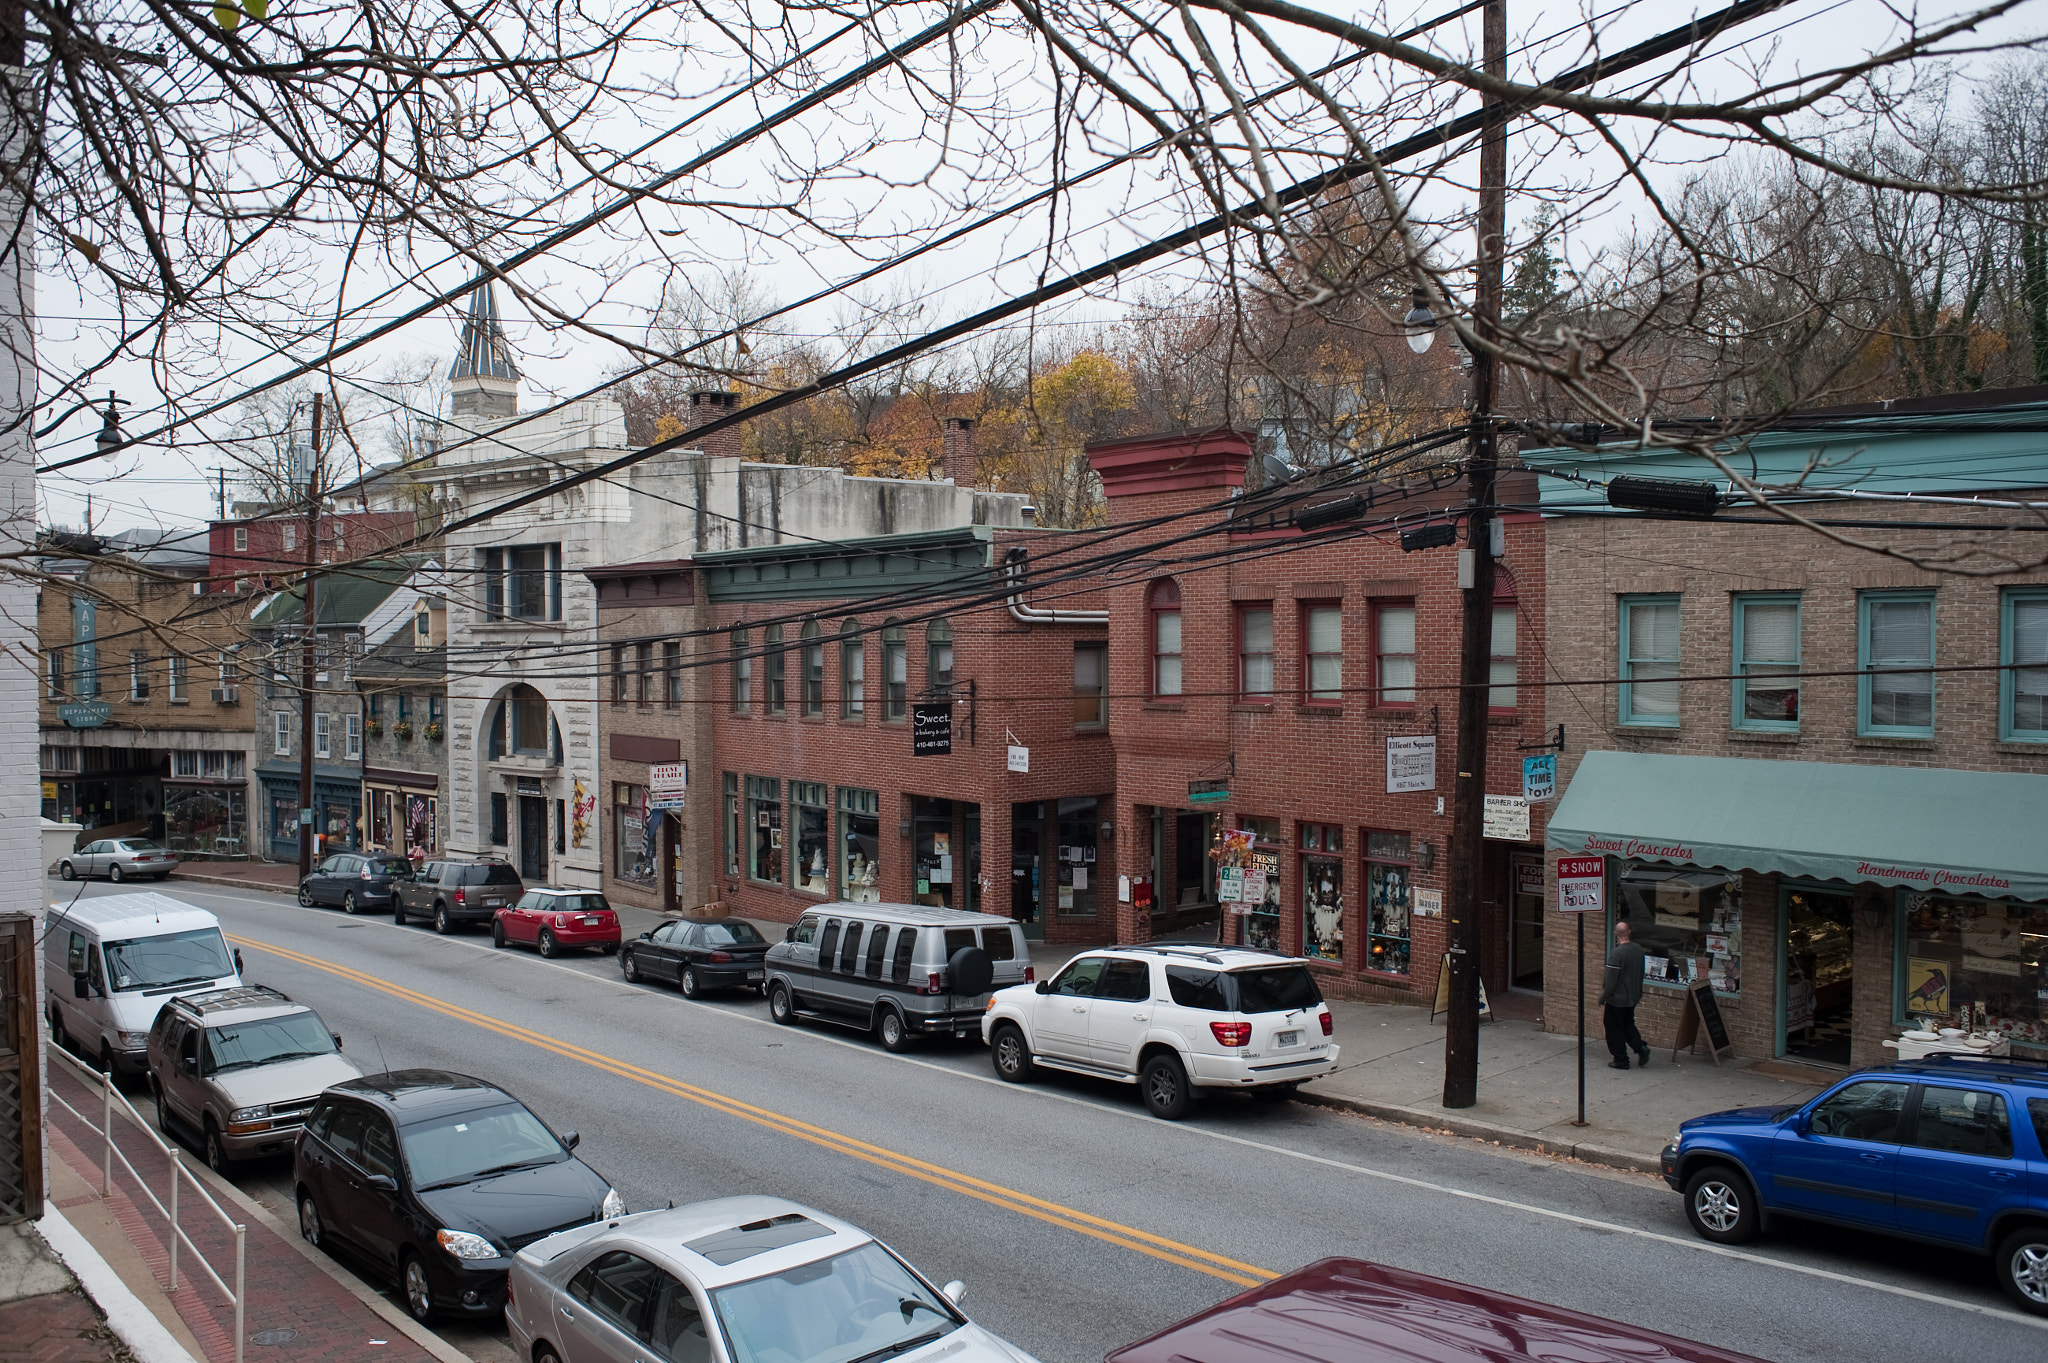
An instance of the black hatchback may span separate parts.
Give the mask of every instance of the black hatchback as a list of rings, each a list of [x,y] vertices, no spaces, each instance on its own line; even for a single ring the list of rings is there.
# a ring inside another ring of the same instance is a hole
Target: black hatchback
[[[295,1145],[294,1176],[301,1235],[315,1247],[343,1251],[400,1284],[409,1311],[422,1322],[440,1314],[487,1316],[502,1310],[511,1257],[524,1246],[558,1231],[626,1214],[625,1202],[603,1177],[571,1154],[579,1139],[574,1132],[559,1135],[509,1093],[481,1079],[439,1070],[408,1070],[368,1076],[330,1087],[320,1095]]]
[[[412,877],[412,867],[404,857],[385,853],[346,853],[329,856],[303,878],[299,886],[298,901],[302,906],[337,905],[350,914],[371,910],[391,910],[395,900],[394,882]]]
[[[627,981],[654,980],[677,984],[686,997],[697,997],[703,990],[738,988],[765,991],[764,957],[769,944],[749,922],[738,917],[701,922],[672,920],[624,945],[620,952],[621,969]]]

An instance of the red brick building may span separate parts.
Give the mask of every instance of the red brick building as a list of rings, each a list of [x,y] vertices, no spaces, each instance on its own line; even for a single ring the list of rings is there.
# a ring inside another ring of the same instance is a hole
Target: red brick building
[[[268,579],[288,576],[302,570],[306,561],[306,518],[302,513],[210,522],[209,529],[209,591],[261,590]],[[316,557],[322,563],[375,556],[410,539],[419,526],[414,512],[407,510],[322,513]]]
[[[1467,493],[1449,472],[1310,491],[1289,484],[1242,496],[1251,437],[1222,430],[1200,436],[1128,440],[1091,447],[1120,552],[1142,556],[1118,569],[1109,588],[1110,740],[1116,753],[1113,848],[1105,893],[1116,896],[1116,939],[1207,934],[1219,920],[1221,938],[1310,956],[1328,993],[1420,1003],[1433,998],[1447,935],[1441,899],[1446,890],[1461,602],[1455,546],[1403,553],[1398,531],[1448,521]],[[1486,791],[1520,799],[1524,746],[1544,741],[1537,655],[1515,645],[1540,638],[1545,609],[1542,527],[1533,515],[1507,517],[1495,609],[1491,736]],[[1507,988],[1542,989],[1542,809],[1524,832],[1484,843],[1482,978],[1496,1000]],[[1356,493],[1369,502],[1348,519],[1303,531],[1298,513]],[[1220,859],[1265,876],[1246,898],[1224,903]],[[1221,859],[1227,829],[1248,831],[1252,845]],[[1058,571],[1054,554],[1040,557],[1034,578]]]

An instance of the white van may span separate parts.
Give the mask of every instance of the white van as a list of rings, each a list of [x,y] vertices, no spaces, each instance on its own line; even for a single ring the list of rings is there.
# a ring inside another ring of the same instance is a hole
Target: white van
[[[46,1008],[53,1042],[118,1073],[139,1075],[145,1072],[147,1036],[161,1007],[172,995],[240,984],[241,954],[229,947],[214,914],[160,893],[139,892],[79,900],[67,907],[52,906],[44,932]]]

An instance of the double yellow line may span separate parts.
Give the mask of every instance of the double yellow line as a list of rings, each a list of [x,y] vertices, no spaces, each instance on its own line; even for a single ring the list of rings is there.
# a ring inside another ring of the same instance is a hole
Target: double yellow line
[[[1277,1276],[1269,1270],[1136,1229],[882,1147],[696,1086],[562,1040],[460,1007],[359,971],[254,939],[231,935],[232,942],[317,970],[685,1100],[869,1164],[1091,1238],[1245,1287],[1255,1286]]]

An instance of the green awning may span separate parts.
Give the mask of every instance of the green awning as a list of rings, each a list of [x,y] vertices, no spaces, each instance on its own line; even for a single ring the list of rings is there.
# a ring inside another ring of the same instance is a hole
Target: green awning
[[[1805,877],[2048,901],[2048,775],[1598,751],[1586,754],[1547,824],[1547,844],[1551,849]]]

